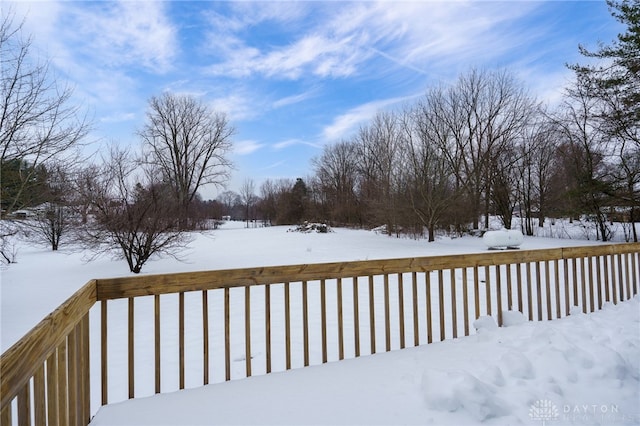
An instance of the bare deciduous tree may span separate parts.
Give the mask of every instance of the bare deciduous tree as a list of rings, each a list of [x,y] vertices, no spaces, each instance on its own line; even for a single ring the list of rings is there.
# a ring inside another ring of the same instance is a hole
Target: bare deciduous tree
[[[231,163],[227,156],[231,146],[231,137],[234,131],[228,122],[225,114],[217,112],[192,96],[166,93],[159,97],[152,97],[149,102],[149,109],[147,113],[147,122],[139,133],[147,150],[146,161],[161,171],[163,178],[172,188],[177,203],[180,207],[181,227],[187,226],[190,204],[194,199],[199,189],[206,184],[221,185],[227,180]]]
[[[112,150],[109,158],[102,169],[102,173],[87,187],[96,219],[86,226],[87,239],[96,254],[111,253],[117,258],[125,258],[131,272],[139,273],[142,267],[153,255],[165,255],[176,257],[186,242],[186,234],[179,229],[176,222],[178,207],[172,201],[171,188],[156,179],[154,172],[140,173],[139,162],[132,161],[129,152]]]
[[[22,25],[14,25],[14,14],[8,13],[1,18],[0,26],[0,166],[16,161],[28,163],[29,167],[21,168],[20,182],[15,182],[11,198],[2,200],[3,208],[7,213],[24,206],[24,192],[29,186],[39,166],[63,155],[67,155],[71,149],[78,146],[89,131],[90,124],[86,117],[80,114],[80,108],[72,103],[72,88],[58,84],[47,63],[33,59],[31,49],[31,39],[24,39],[22,35]]]

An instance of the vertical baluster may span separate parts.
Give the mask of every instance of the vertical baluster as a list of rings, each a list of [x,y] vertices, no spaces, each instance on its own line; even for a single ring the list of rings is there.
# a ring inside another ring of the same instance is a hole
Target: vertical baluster
[[[156,394],[161,392],[161,339],[160,316],[160,295],[154,295],[154,350],[155,382],[155,392]]]
[[[46,360],[46,368],[47,406],[48,426],[58,426],[58,408],[57,404],[58,400],[57,366],[56,350],[54,350]],[[0,422],[3,424],[12,424],[10,423]]]
[[[455,269],[451,268],[450,271],[450,281],[451,305],[452,327],[453,338],[457,338],[457,315],[456,292],[456,286]]]
[[[360,356],[360,351],[359,316],[358,277],[353,277],[353,298],[354,320],[354,336],[355,354],[356,358]]]
[[[550,261],[546,260],[545,263],[545,281],[547,309],[547,320],[552,320],[552,309],[551,294],[550,271]]]
[[[433,340],[432,327],[432,315],[431,292],[431,288],[430,271],[425,271],[426,302],[427,338],[427,342],[431,344]]]
[[[541,263],[539,260],[536,264],[536,285],[537,295],[536,293],[537,309],[538,321],[542,321],[542,294],[541,271]]]
[[[33,377],[33,391],[34,395],[33,399],[34,403],[34,424],[38,426],[46,424],[46,408],[45,385],[45,380],[44,363],[36,371]]]
[[[385,323],[385,348],[387,352],[391,350],[390,321],[390,316],[389,293],[389,275],[385,273],[384,278],[384,301]]]
[[[417,274],[414,270],[412,273],[412,300],[413,322],[414,346],[419,346],[419,328],[418,305],[418,295],[417,278]]]
[[[593,257],[589,256],[587,259],[588,272],[588,276],[589,296],[590,312],[594,312],[595,308],[594,303],[595,299],[594,290],[593,264]]]
[[[403,349],[405,348],[405,335],[404,312],[404,293],[403,276],[402,272],[397,274],[398,286],[398,302],[399,328],[400,348]]]
[[[440,337],[440,341],[445,340],[445,320],[444,295],[443,270],[439,269],[438,272],[438,279],[439,301],[439,317]]]
[[[245,292],[245,367],[246,377],[250,377],[252,375],[251,362],[252,364],[251,341],[251,326],[250,297],[250,286],[246,286],[244,290]]]
[[[179,389],[185,389],[185,317],[184,296],[184,292],[179,292],[179,359]]]
[[[583,313],[587,313],[587,303],[588,305],[586,288],[587,286],[587,280],[585,268],[586,261],[584,258],[580,258],[581,285],[581,291],[582,301]]]
[[[473,269],[474,279],[474,287],[475,319],[478,319],[480,316],[480,312],[479,289],[479,270],[477,265],[474,265]]]
[[[81,362],[80,372],[82,379],[81,393],[83,402],[81,422],[83,426],[89,423],[91,418],[90,383],[90,334],[89,313],[87,312],[83,317],[80,324],[81,342],[80,348]]]
[[[485,273],[485,291],[486,305],[486,309],[487,315],[491,316],[492,314],[491,290],[491,283],[490,268],[488,265],[484,267]]]
[[[272,368],[271,338],[271,316],[270,289],[270,284],[265,285],[265,334],[266,356],[266,374],[270,373]]]
[[[618,300],[617,289],[617,285],[615,269],[616,269],[615,261],[615,257],[616,256],[612,255],[610,256],[611,262],[611,284],[612,294],[613,304],[617,304]]]
[[[527,295],[528,313],[528,317],[529,321],[533,321],[533,307],[532,294],[531,263],[527,261],[526,266],[526,281]]]
[[[610,257],[609,255],[605,255],[604,257],[603,255],[603,273],[604,277],[605,297],[605,301],[610,303],[611,299],[610,287],[609,278],[609,261]]]
[[[68,396],[67,389],[68,391],[67,372],[67,344],[66,339],[57,347],[57,370],[58,378],[57,376],[58,390],[58,425],[68,425]]]
[[[303,281],[302,284],[303,308],[303,332],[304,354],[304,366],[309,366],[309,330],[308,307],[308,296],[307,281]]]
[[[287,370],[291,369],[291,331],[290,308],[290,285],[287,281],[284,285],[285,309],[285,344],[286,368]]]
[[[208,305],[208,291],[203,289],[202,294],[202,309],[203,331],[203,385],[207,385],[209,382],[209,357],[209,319],[208,314],[209,310]],[[159,371],[155,373],[159,376]],[[159,379],[157,384],[159,385]]]
[[[513,308],[512,282],[512,264],[507,264],[506,267],[507,292],[507,310],[512,310]]]
[[[573,290],[573,305],[575,306],[579,306],[578,286],[579,282],[578,281],[578,276],[577,267],[578,259],[573,257],[572,262],[572,268],[573,276],[572,280]]]
[[[225,357],[225,380],[227,381],[231,380],[231,371],[230,336],[230,288],[225,286],[224,291],[224,323]]]
[[[104,405],[108,404],[108,378],[107,335],[107,300],[102,300],[101,303],[101,404]]]
[[[17,412],[18,420],[18,424],[21,426],[31,426],[30,388],[30,384],[28,381],[20,390],[17,396],[17,400],[18,408]]]
[[[342,285],[342,279],[338,277],[337,282],[337,304],[338,326],[338,338],[339,360],[344,359],[344,339],[343,316],[343,308]]]
[[[498,326],[502,326],[503,322],[502,315],[502,297],[501,280],[502,282],[501,275],[501,265],[495,265],[496,277],[496,293],[497,297],[496,301],[497,305],[496,310],[497,308],[497,320]]]
[[[376,353],[376,338],[375,315],[375,308],[374,281],[374,277],[370,275],[368,278],[369,290],[369,308],[370,330],[370,334],[371,354]]]
[[[624,296],[624,286],[623,273],[622,254],[619,254],[616,256],[618,260],[618,273],[619,293],[620,301],[624,301],[628,299],[629,298]]]
[[[0,412],[0,424],[5,425],[10,425],[12,424],[12,420],[11,403],[9,403],[4,406]],[[55,423],[50,423],[51,426]]]
[[[602,309],[602,275],[601,264],[602,256],[597,256],[596,259],[596,274],[597,292],[598,310]]]
[[[134,398],[135,394],[134,371],[134,298],[128,298],[128,395],[129,399]]]
[[[522,291],[523,280],[522,279],[522,264],[517,264],[516,275],[517,294],[518,304],[518,311],[524,314],[523,300]]]
[[[69,402],[68,406],[69,412],[69,425],[77,425],[78,421],[78,409],[80,405],[78,402],[78,370],[77,327],[74,327],[68,335],[68,394]]]
[[[563,270],[565,289],[565,312],[567,316],[570,314],[570,307],[571,303],[570,300],[569,265],[569,260],[565,258],[563,261]]]
[[[630,258],[631,254],[630,253],[626,253],[625,255],[624,253],[625,265],[625,276],[626,286],[627,296],[627,300],[631,299],[632,295],[631,294],[631,287],[630,272],[631,268],[630,263]]]
[[[559,260],[555,258],[554,263],[554,280],[555,284],[556,302],[556,317],[561,319],[561,304],[560,285],[559,264]]]
[[[326,280],[322,279],[320,283],[321,309],[321,321],[322,343],[322,363],[326,363],[328,360],[327,337],[327,328],[326,295]]]
[[[462,270],[463,292],[463,304],[464,314],[463,312],[464,320],[464,330],[465,336],[469,336],[469,314],[468,291],[468,276],[467,269],[465,266]]]

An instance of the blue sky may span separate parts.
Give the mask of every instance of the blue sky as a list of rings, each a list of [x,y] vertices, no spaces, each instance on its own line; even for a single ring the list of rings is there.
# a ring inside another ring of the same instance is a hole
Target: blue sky
[[[416,101],[430,85],[450,82],[471,67],[510,69],[538,99],[556,103],[571,75],[564,64],[584,61],[578,52],[578,43],[596,49],[598,41],[610,43],[623,28],[610,16],[605,1],[507,1],[472,1],[344,2],[340,1],[260,2],[183,1],[169,2],[63,1],[3,2],[3,11],[11,4],[18,17],[26,16],[25,30],[33,36],[37,51],[48,58],[59,79],[75,87],[75,98],[89,110],[95,121],[91,149],[95,151],[109,142],[138,145],[135,132],[143,125],[148,98],[166,91],[193,94],[217,110],[225,112],[236,130],[232,158],[236,166],[228,188],[237,191],[244,180],[251,177],[258,187],[264,179],[305,177],[313,174],[310,159],[321,154],[323,145],[349,138],[378,111],[395,109]],[[214,198],[217,192],[210,188],[202,192],[205,198]]]

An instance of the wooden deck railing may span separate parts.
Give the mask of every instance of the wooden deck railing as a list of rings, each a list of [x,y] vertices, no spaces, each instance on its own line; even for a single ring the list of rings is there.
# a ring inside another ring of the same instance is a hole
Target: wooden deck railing
[[[118,400],[358,356],[472,334],[474,320],[482,315],[493,315],[501,326],[503,310],[518,310],[529,320],[546,320],[568,316],[575,305],[585,313],[600,309],[605,302],[617,303],[638,294],[640,243],[536,250],[498,251],[474,254],[253,268],[92,280],[0,357],[0,424],[87,425],[91,415],[91,388],[101,394],[95,406]],[[100,376],[90,377],[90,334],[99,345]],[[89,311],[98,301],[99,330],[90,333]]]

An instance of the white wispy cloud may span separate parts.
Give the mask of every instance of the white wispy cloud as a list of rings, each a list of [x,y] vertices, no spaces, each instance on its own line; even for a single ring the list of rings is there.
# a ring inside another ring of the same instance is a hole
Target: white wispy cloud
[[[276,100],[272,103],[273,108],[278,108],[299,103],[311,98],[316,94],[316,90],[311,90],[295,95],[288,96]]]
[[[246,140],[244,141],[234,142],[233,146],[233,150],[236,155],[248,155],[262,148],[264,145],[255,141],[251,140]]]
[[[363,104],[351,109],[345,113],[334,118],[331,124],[325,127],[322,132],[322,136],[326,142],[335,142],[343,138],[347,138],[355,132],[360,125],[369,121],[379,112],[393,105],[400,104],[416,97],[414,96],[407,96],[375,101]]]

